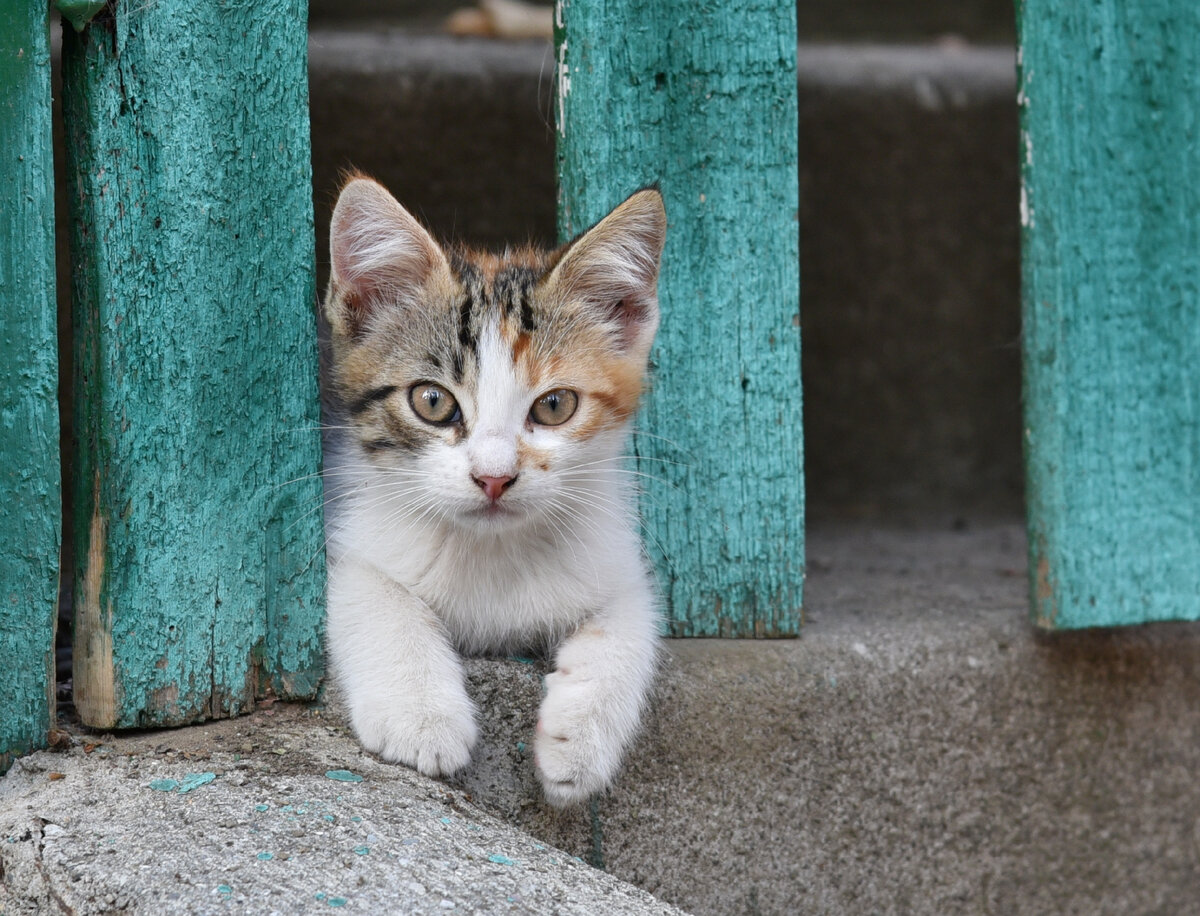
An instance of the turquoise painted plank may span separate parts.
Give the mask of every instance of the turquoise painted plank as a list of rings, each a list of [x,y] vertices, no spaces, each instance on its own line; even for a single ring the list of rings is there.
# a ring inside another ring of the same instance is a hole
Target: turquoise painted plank
[[[57,604],[60,527],[60,470],[58,441],[57,372],[54,278],[53,191],[48,8],[42,3],[11,3],[0,6],[0,492],[0,696],[0,772],[6,770],[14,756],[44,745],[53,715],[54,637]]]
[[[1085,4],[1024,0],[1019,11],[1023,181],[1023,309],[1027,476],[1033,617],[1040,626],[1061,629],[1173,619],[1200,620],[1200,6],[1191,0],[1099,0]]]
[[[85,723],[99,727],[170,725],[235,714],[252,707],[257,692],[311,698],[319,685],[324,582],[310,157],[307,109],[305,8],[289,0],[249,3],[117,0],[81,31],[64,37],[64,105],[68,134],[76,353],[76,529],[75,703]]]
[[[660,280],[662,323],[653,359],[656,370],[635,443],[645,491],[643,506],[647,539],[668,604],[669,633],[680,636],[795,636],[801,615],[804,551],[799,312],[796,40],[794,3],[776,0],[730,3],[559,0],[557,16],[559,223],[564,238],[577,234],[641,184],[660,182],[670,221]]]

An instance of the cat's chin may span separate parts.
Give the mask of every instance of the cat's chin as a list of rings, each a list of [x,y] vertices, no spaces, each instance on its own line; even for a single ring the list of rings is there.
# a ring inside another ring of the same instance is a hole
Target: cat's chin
[[[472,508],[458,514],[457,521],[462,526],[475,531],[491,533],[510,530],[524,526],[528,522],[530,517],[528,513],[501,503],[495,503]]]

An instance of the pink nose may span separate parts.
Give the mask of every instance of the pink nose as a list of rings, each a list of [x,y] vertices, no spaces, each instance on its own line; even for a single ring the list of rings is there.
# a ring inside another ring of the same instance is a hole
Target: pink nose
[[[483,491],[489,500],[494,503],[499,499],[503,492],[515,482],[517,476],[476,476],[472,475],[472,479]]]

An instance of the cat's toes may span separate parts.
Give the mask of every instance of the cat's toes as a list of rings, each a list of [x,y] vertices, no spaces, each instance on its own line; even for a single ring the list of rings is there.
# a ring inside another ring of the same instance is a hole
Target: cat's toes
[[[411,711],[407,714],[393,709],[387,715],[355,717],[354,726],[363,746],[389,762],[405,764],[428,776],[448,775],[468,765],[478,731],[472,714],[460,712],[456,716],[430,711]]]
[[[582,802],[609,785],[620,763],[621,751],[620,741],[607,733],[593,710],[589,710],[586,703],[571,702],[579,698],[557,694],[551,693],[547,696],[534,738],[535,765],[547,800],[558,808]]]
[[[537,748],[535,741],[538,774],[546,800],[554,807],[566,807],[584,802],[594,794],[604,789],[610,781],[578,758],[552,749]]]

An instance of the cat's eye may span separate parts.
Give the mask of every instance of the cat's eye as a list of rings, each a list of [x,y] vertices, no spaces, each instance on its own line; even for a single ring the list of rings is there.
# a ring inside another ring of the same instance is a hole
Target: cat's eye
[[[461,411],[455,398],[446,390],[440,386],[432,383],[418,383],[409,390],[410,405],[415,414],[424,421],[437,426],[449,425],[461,420]]]
[[[557,426],[563,424],[572,417],[578,407],[578,395],[569,389],[561,388],[544,393],[534,402],[529,415],[532,422],[545,426]]]

